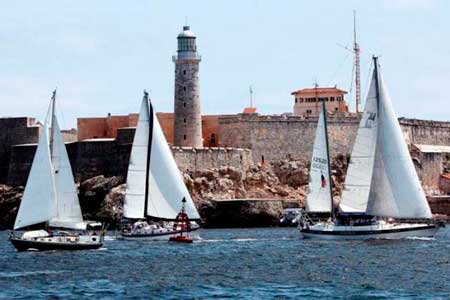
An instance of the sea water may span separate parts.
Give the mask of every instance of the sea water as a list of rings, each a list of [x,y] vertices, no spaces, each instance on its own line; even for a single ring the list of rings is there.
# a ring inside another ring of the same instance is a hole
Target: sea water
[[[115,240],[112,231],[106,240],[104,247],[98,250],[71,252],[56,251],[48,252],[17,252],[7,240],[7,232],[0,232],[0,298],[9,299],[258,299],[450,299],[450,228],[442,229],[435,239],[414,239],[398,241],[345,241],[341,242],[302,240],[296,228],[268,228],[264,229],[223,229],[200,230],[202,240],[191,244],[181,244],[165,242]]]

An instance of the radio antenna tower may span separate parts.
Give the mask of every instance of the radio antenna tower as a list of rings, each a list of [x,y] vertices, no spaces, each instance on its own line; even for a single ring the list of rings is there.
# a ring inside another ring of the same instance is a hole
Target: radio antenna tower
[[[250,102],[250,108],[253,108],[253,89],[252,85],[249,86]]]
[[[359,106],[361,102],[361,97],[360,76],[360,50],[358,42],[357,44],[356,23],[356,10],[353,10],[354,40],[353,46],[354,57],[355,79],[355,96],[356,108],[356,112],[359,113]]]

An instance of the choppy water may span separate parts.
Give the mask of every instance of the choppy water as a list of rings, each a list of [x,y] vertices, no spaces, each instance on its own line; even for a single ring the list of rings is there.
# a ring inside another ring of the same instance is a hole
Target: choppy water
[[[336,242],[301,240],[295,228],[285,229],[245,229],[201,230],[202,241],[189,245],[160,242],[124,241],[108,238],[103,249],[90,251],[70,252],[16,252],[7,240],[7,232],[0,232],[0,298],[11,299],[213,299],[450,299],[450,228],[443,229],[434,240],[422,239],[399,241]]]

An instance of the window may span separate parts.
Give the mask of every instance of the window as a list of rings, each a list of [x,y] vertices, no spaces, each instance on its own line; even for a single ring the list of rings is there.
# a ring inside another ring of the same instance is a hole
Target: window
[[[309,109],[307,110],[306,111],[307,114],[312,114],[312,110]]]
[[[337,108],[336,106],[335,111],[338,111],[338,107]]]
[[[183,122],[186,123],[186,118],[184,118]]]
[[[185,134],[183,137],[184,140],[187,140],[185,139],[187,138]]]
[[[335,97],[330,97],[330,101],[333,102],[335,101]]]
[[[186,91],[186,87],[184,86],[183,85],[183,90]]]
[[[215,145],[216,143],[216,136],[213,132],[213,134],[211,134],[211,136],[210,140],[212,145]]]
[[[295,103],[298,103],[298,100],[299,99],[295,98]]]
[[[186,75],[186,70],[183,70],[183,75]]]
[[[183,102],[183,106],[186,107],[186,102]]]

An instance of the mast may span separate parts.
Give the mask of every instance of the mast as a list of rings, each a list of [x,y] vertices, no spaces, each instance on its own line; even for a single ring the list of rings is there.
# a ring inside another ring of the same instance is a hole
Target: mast
[[[55,122],[56,120],[55,115],[55,111],[56,93],[56,89],[55,89],[52,94],[51,103],[51,120],[50,124],[51,124],[50,136],[49,145],[50,151],[50,155],[53,159],[53,152],[54,134]]]
[[[326,111],[325,100],[322,100],[322,111],[324,118],[325,139],[326,143],[326,150],[328,169],[328,174],[329,188],[331,203],[330,202],[331,208],[330,212],[332,220],[335,220],[335,209],[333,200],[332,185],[331,169],[330,160],[329,150],[328,133],[327,115]]]
[[[379,83],[378,66],[378,57],[374,55],[372,58],[373,58],[374,64],[374,71],[376,87],[376,97],[378,112],[379,110],[379,102],[380,104],[379,97],[379,87],[380,89]]]
[[[147,152],[147,161],[146,165],[147,165],[146,171],[145,182],[145,189],[144,210],[144,218],[147,218],[147,213],[149,194],[149,188],[150,166],[151,150],[153,131],[153,108],[150,101],[149,100],[148,93],[145,89],[144,92],[144,101],[145,99],[147,105],[149,105],[149,134]]]
[[[327,164],[328,168],[328,174],[329,190],[331,202],[330,205],[331,207],[330,212],[332,220],[335,220],[335,209],[333,200],[332,185],[331,171],[330,158],[329,150],[328,131],[327,114],[326,110],[325,97],[324,97],[321,102],[322,107],[322,111],[324,118],[325,141],[326,147]],[[318,104],[318,95],[317,91],[318,85],[316,81],[315,86],[316,107]]]
[[[252,85],[249,86],[250,100],[250,108],[253,108],[253,90]]]
[[[354,39],[354,43],[353,48],[354,54],[355,76],[355,96],[356,108],[356,112],[359,113],[359,106],[361,102],[361,98],[360,77],[360,50],[358,42],[357,44],[356,25],[356,10],[353,11]]]

